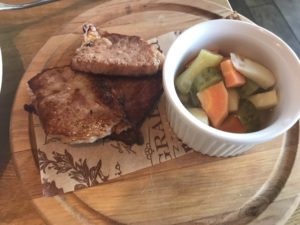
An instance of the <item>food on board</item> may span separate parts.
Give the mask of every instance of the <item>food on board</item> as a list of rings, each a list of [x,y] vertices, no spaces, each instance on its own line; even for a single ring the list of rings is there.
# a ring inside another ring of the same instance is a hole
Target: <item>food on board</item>
[[[140,131],[141,125],[157,103],[162,93],[162,82],[161,69],[164,58],[163,54],[153,45],[149,44],[137,36],[130,36],[97,31],[96,27],[88,23],[82,27],[84,31],[83,41],[72,59],[72,65],[47,69],[38,74],[27,82],[33,94],[33,102],[34,110],[39,117],[43,128],[48,138],[54,137],[65,143],[73,144],[94,142],[99,139],[108,138],[122,141],[127,144],[143,144],[143,137]]]
[[[112,77],[102,77],[76,71],[68,67],[54,68],[46,70],[37,75],[28,82],[31,89],[35,97],[33,101],[34,108],[38,115],[44,130],[49,139],[54,137],[65,143],[77,144],[82,143],[92,143],[101,138],[108,137],[122,141],[128,144],[141,143],[141,135],[139,129],[144,120],[151,111],[157,102],[162,92],[161,74],[157,74],[153,76],[139,79],[134,78]]]
[[[105,31],[98,31],[94,25],[90,24],[86,24],[83,26],[84,36],[84,40],[81,46],[76,51],[72,59],[72,63],[71,65],[74,70],[96,74],[103,76],[105,75],[114,76],[130,76],[128,77],[136,76],[138,77],[148,75],[154,75],[161,70],[164,60],[164,55],[159,50],[156,45],[150,44],[148,43],[140,37],[113,33],[109,33]]]

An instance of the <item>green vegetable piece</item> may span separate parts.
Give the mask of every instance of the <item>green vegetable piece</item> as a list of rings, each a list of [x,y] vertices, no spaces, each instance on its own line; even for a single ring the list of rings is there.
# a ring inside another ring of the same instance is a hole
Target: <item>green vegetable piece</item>
[[[239,94],[241,98],[246,98],[251,95],[259,89],[259,86],[253,81],[249,79],[246,79],[246,83],[241,87],[237,89]]]
[[[248,133],[249,132],[253,132],[259,130],[260,127],[260,123],[258,111],[254,105],[248,100],[244,99],[241,99],[239,103],[239,109],[237,113],[238,116],[242,124],[246,127]]]
[[[185,95],[178,92],[177,93],[177,94],[179,98],[182,103],[182,104],[186,106],[190,104],[190,100],[189,95]]]
[[[198,92],[203,90],[208,87],[221,81],[222,81],[222,76],[221,72],[218,68],[214,67],[207,67],[195,78],[192,87],[192,89],[196,90]]]
[[[208,125],[209,123],[208,117],[204,110],[203,110],[200,108],[188,108],[188,111],[193,115],[199,120]]]
[[[240,98],[238,93],[236,89],[231,88],[229,89],[228,90],[228,108],[229,112],[236,112],[238,110],[239,100]]]
[[[247,99],[253,103],[257,109],[262,110],[269,109],[277,105],[278,103],[278,97],[275,89],[265,92],[256,94],[249,97]]]
[[[200,107],[201,105],[201,104],[197,96],[197,94],[198,92],[196,88],[192,86],[192,87],[189,93],[190,99],[191,104],[196,107]]]
[[[213,53],[207,50],[202,49],[196,58],[187,69],[184,70],[175,80],[175,85],[176,89],[180,91],[183,94],[188,94],[191,88],[193,82],[196,76],[200,74],[202,70],[208,67],[211,67],[216,66],[220,63],[223,58],[223,56],[218,54]]]

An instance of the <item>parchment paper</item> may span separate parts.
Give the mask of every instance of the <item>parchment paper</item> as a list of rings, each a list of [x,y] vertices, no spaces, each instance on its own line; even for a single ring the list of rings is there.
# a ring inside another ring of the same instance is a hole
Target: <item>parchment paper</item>
[[[189,147],[184,144],[175,136],[170,127],[166,117],[165,108],[165,98],[162,96],[155,110],[148,117],[143,124],[141,129],[145,140],[144,145],[126,145],[122,142],[105,139],[92,144],[70,145],[64,144],[56,140],[47,140],[38,117],[34,115],[34,131],[36,138],[38,162],[40,169],[41,180],[43,188],[43,194],[46,196],[51,196],[97,185],[107,181],[138,170],[156,165],[179,157],[192,151]],[[177,32],[172,32],[148,41],[158,44],[164,53],[166,53],[171,43],[175,40],[179,33]]]

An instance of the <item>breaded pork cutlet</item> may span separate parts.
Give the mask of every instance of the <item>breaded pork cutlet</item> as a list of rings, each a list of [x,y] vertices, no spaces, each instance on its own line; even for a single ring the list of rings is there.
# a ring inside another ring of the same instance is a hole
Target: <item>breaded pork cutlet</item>
[[[161,69],[164,61],[164,55],[153,45],[148,43],[139,37],[137,36],[132,36],[103,32],[98,33],[95,26],[89,24],[83,25],[84,37],[84,43],[77,49],[75,54],[72,59],[72,68],[79,71],[92,73],[95,74],[125,76],[137,76],[154,75]]]

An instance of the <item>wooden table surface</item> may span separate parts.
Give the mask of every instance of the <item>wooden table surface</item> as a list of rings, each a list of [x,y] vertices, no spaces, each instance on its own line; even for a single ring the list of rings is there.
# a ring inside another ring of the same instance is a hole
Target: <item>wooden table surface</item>
[[[6,101],[12,101],[12,97],[15,91],[16,85],[32,59],[37,52],[52,34],[56,32],[62,25],[86,10],[105,1],[100,1],[88,0],[84,1],[76,0],[64,0],[35,8],[17,11],[12,11],[0,12],[0,45],[3,52],[4,64],[4,75],[3,90],[1,94],[1,99],[9,99]],[[4,140],[5,143],[1,144],[0,159],[0,224],[47,224],[39,215],[31,202],[29,197],[18,178],[11,158],[8,152],[8,140]],[[298,208],[289,220],[287,224],[300,224],[300,208]],[[2,106],[8,107],[4,110],[8,115],[1,114],[1,120],[9,120],[9,113],[12,102],[5,102]],[[229,6],[226,0],[213,0],[224,5]],[[22,2],[20,1],[4,1],[8,3]]]

